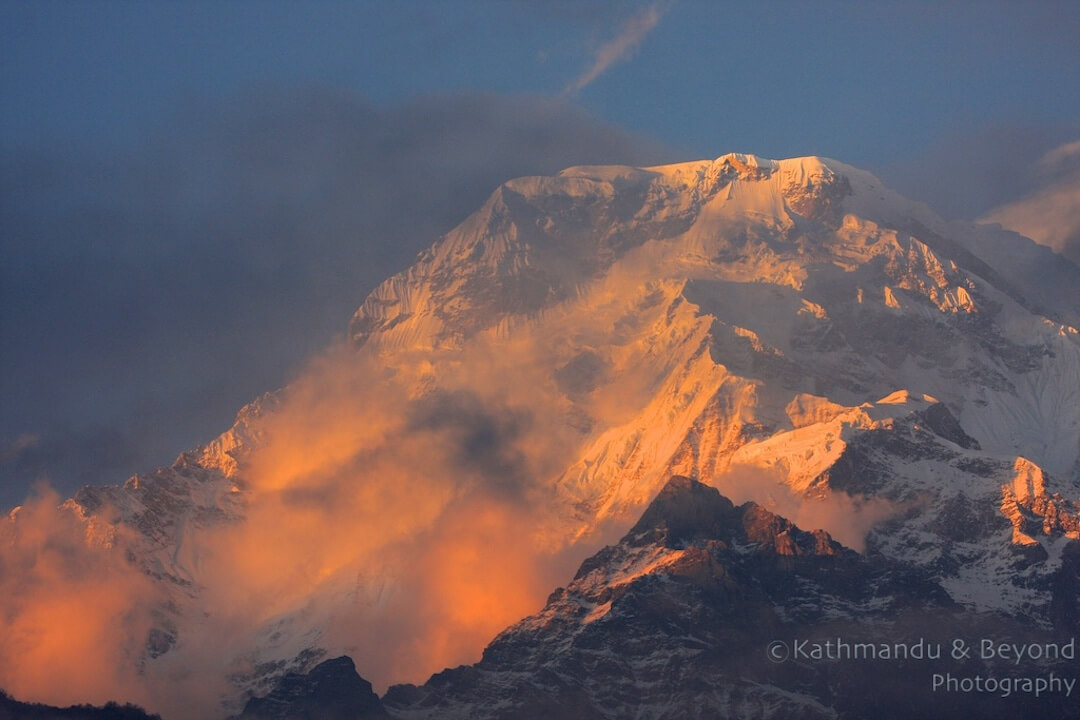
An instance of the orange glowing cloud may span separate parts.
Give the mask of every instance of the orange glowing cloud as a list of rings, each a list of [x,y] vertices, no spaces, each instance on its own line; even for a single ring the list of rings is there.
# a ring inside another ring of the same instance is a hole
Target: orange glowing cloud
[[[221,699],[236,694],[228,679],[251,675],[262,662],[291,659],[310,646],[353,656],[359,671],[380,690],[394,682],[419,682],[447,667],[478,660],[483,647],[502,629],[542,606],[545,596],[606,539],[595,534],[578,538],[581,523],[557,496],[552,482],[580,451],[587,434],[566,419],[590,414],[601,427],[633,410],[635,400],[611,389],[608,400],[573,378],[574,401],[561,391],[551,369],[567,365],[580,341],[602,346],[613,324],[608,317],[590,317],[582,327],[569,327],[557,312],[513,339],[487,332],[445,357],[380,357],[376,351],[338,345],[319,356],[252,421],[252,442],[238,456],[237,488],[243,519],[181,526],[178,546],[163,562],[180,563],[191,589],[161,588],[124,559],[123,547],[131,538],[119,527],[111,546],[87,540],[84,521],[71,506],[57,510],[55,495],[27,505],[5,531],[12,537],[0,552],[2,587],[13,600],[5,601],[0,685],[17,696],[57,703],[115,700],[135,701],[171,719],[225,715]],[[164,612],[177,627],[175,646],[156,660],[144,657],[147,633]],[[89,521],[95,528],[109,516],[106,508]],[[64,548],[56,560],[44,550],[58,543]],[[551,340],[572,333],[575,340]]]
[[[559,514],[546,487],[547,476],[570,449],[558,448],[562,407],[539,401],[535,383],[520,383],[520,374],[532,372],[528,363],[517,364],[517,374],[488,368],[474,376],[458,367],[442,376],[443,388],[414,395],[415,381],[405,370],[395,374],[363,352],[337,347],[314,361],[305,374],[280,394],[275,408],[258,421],[259,445],[242,458],[240,476],[245,504],[243,521],[202,530],[184,541],[199,564],[194,576],[201,588],[200,603],[213,617],[180,637],[177,654],[217,650],[222,659],[242,648],[263,645],[267,628],[284,622],[298,635],[332,627],[332,636],[318,635],[315,640],[332,653],[347,652],[355,658],[360,672],[381,689],[393,682],[420,681],[445,667],[478,660],[482,647],[508,625],[539,608],[549,590],[567,575],[592,545],[570,551],[552,523]],[[223,676],[245,668],[219,661]]]
[[[116,534],[124,530],[101,524],[84,525],[71,504],[61,506],[55,492],[45,488],[0,524],[0,595],[5,599],[0,610],[0,687],[20,698],[66,704],[117,700],[143,702],[148,698],[137,682],[140,654],[151,625],[151,608],[156,596],[149,579],[124,562],[119,553]]]

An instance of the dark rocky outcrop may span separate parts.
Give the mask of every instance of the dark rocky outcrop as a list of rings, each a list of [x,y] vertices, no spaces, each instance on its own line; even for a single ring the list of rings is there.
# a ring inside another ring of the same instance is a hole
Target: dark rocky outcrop
[[[930,688],[934,672],[961,676],[1048,673],[1048,667],[990,666],[976,659],[957,661],[950,658],[951,638],[1053,641],[1008,617],[969,612],[958,606],[926,571],[878,557],[868,558],[840,545],[823,531],[805,531],[753,502],[737,506],[712,488],[685,477],[672,478],[625,537],[586,560],[570,584],[553,592],[543,610],[501,633],[487,648],[480,663],[439,672],[422,686],[394,685],[382,699],[389,712],[400,718],[520,720],[639,717],[654,720],[693,718],[951,718],[961,716],[988,718],[1065,717],[1069,701],[1061,695],[1040,698],[936,693]],[[879,646],[924,642],[943,646],[942,659],[869,661],[850,658],[809,660],[791,656],[797,639],[823,643],[837,640]],[[781,657],[770,655],[772,643],[779,643]]]
[[[343,656],[322,662],[306,674],[289,673],[281,678],[272,692],[264,697],[250,699],[236,720],[363,720],[389,717],[369,683],[357,674],[353,660]]]
[[[61,708],[42,704],[19,702],[0,690],[0,720],[162,720],[158,715],[152,715],[136,706],[128,704],[121,705],[111,701],[102,707],[87,705],[80,705]]]

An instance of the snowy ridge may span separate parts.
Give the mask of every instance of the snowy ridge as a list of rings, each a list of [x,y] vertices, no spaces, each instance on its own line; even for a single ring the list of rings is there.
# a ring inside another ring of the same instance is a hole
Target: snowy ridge
[[[1012,277],[1003,257],[1037,259],[1024,239],[984,228],[951,224],[884,187],[870,174],[835,161],[813,157],[774,161],[731,153],[717,159],[648,168],[574,166],[553,177],[513,179],[496,190],[482,208],[370,294],[351,320],[350,335],[357,362],[375,362],[403,386],[404,414],[445,392],[521,398],[552,424],[566,455],[540,479],[545,499],[539,549],[590,548],[600,527],[626,527],[675,473],[720,486],[750,472],[748,491],[778,483],[804,507],[875,509],[866,532],[866,554],[926,569],[957,603],[1051,624],[1052,585],[1066,544],[1076,539],[1080,482],[1080,333],[1076,328],[1078,288],[1067,272],[1037,290],[1029,277]],[[168,468],[137,476],[122,486],[84,489],[65,507],[86,525],[88,541],[113,544],[161,587],[161,605],[141,662],[149,674],[194,650],[187,639],[215,629],[200,605],[215,593],[199,579],[204,543],[218,527],[244,524],[255,494],[249,462],[281,411],[278,394],[264,396],[241,411],[233,428]],[[225,708],[236,711],[247,693],[271,686],[274,678],[340,652],[333,629],[343,607],[383,607],[396,578],[343,561],[304,601],[266,621],[253,647],[242,647],[223,664],[238,669]],[[739,702],[766,704],[798,701],[748,686]],[[578,609],[591,624],[605,621],[609,607],[593,600]],[[646,575],[682,556],[639,557]]]

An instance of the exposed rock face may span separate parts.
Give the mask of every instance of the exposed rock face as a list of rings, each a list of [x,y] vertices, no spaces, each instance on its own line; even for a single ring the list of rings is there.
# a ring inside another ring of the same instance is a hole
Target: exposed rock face
[[[373,693],[371,685],[357,674],[353,661],[347,657],[340,657],[322,662],[305,674],[289,673],[280,678],[272,692],[264,697],[250,699],[236,720],[362,720],[388,717],[377,696]]]
[[[963,612],[924,572],[882,558],[868,559],[836,543],[823,531],[808,532],[750,502],[736,507],[714,489],[678,476],[668,483],[631,531],[618,543],[587,559],[569,586],[555,590],[542,611],[508,629],[493,641],[478,664],[437,673],[424,686],[393,686],[383,700],[391,712],[400,718],[649,718],[956,718],[961,713],[988,718],[1049,718],[1075,705],[1061,694],[1040,699],[934,693],[933,673],[1000,674],[1049,673],[1048,666],[949,660],[951,638],[1031,638],[1035,636],[1007,619]],[[813,646],[833,642],[824,659],[814,656]],[[1076,666],[1066,661],[1050,665],[1060,674]],[[911,655],[895,660],[898,643]],[[933,659],[937,646],[944,646],[943,660]],[[864,643],[861,657],[852,646]]]

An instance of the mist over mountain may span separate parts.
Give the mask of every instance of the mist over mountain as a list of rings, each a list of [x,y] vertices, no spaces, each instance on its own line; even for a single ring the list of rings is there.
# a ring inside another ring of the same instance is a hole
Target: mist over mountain
[[[238,407],[264,391],[286,384],[311,355],[344,330],[343,322],[372,287],[407,265],[434,238],[453,227],[501,182],[523,174],[555,172],[573,162],[655,163],[673,154],[659,143],[628,133],[555,99],[478,94],[428,97],[389,107],[376,106],[357,93],[323,87],[272,87],[225,100],[186,101],[157,126],[134,134],[121,150],[59,144],[0,149],[0,335],[0,387],[6,406],[0,417],[0,505],[7,509],[23,501],[33,483],[44,478],[65,495],[86,484],[103,484],[170,461],[180,452],[228,427]]]
[[[442,707],[469,718],[475,703],[509,697],[540,717],[548,697],[580,713],[652,703],[685,710],[707,695],[710,703],[749,703],[761,717],[825,717],[865,706],[821,704],[831,678],[818,674],[802,698],[772,674],[717,695],[736,655],[725,654],[731,617],[710,599],[688,613],[662,584],[682,577],[698,592],[731,592],[745,612],[782,623],[872,623],[902,609],[997,618],[1013,631],[1076,634],[1075,576],[1080,514],[1080,269],[1017,233],[945,220],[855,167],[818,157],[771,160],[731,153],[711,160],[650,167],[584,166],[504,182],[475,213],[374,289],[352,317],[347,337],[312,360],[293,382],[244,406],[231,429],[166,466],[118,485],[87,487],[67,501],[46,492],[13,511],[2,527],[0,686],[20,699],[64,703],[130,700],[170,718],[225,717],[333,657],[347,654],[378,693],[404,682],[383,699],[391,713],[424,718]],[[628,656],[669,669],[644,682],[639,667],[579,650],[595,629],[609,628],[598,648],[634,642],[616,610],[620,596],[633,605],[628,627],[703,622],[710,628],[680,644],[637,645]],[[551,696],[551,679],[599,671],[618,693],[572,683]],[[768,636],[748,629],[738,646],[763,662]],[[481,660],[472,670],[432,673]]]

